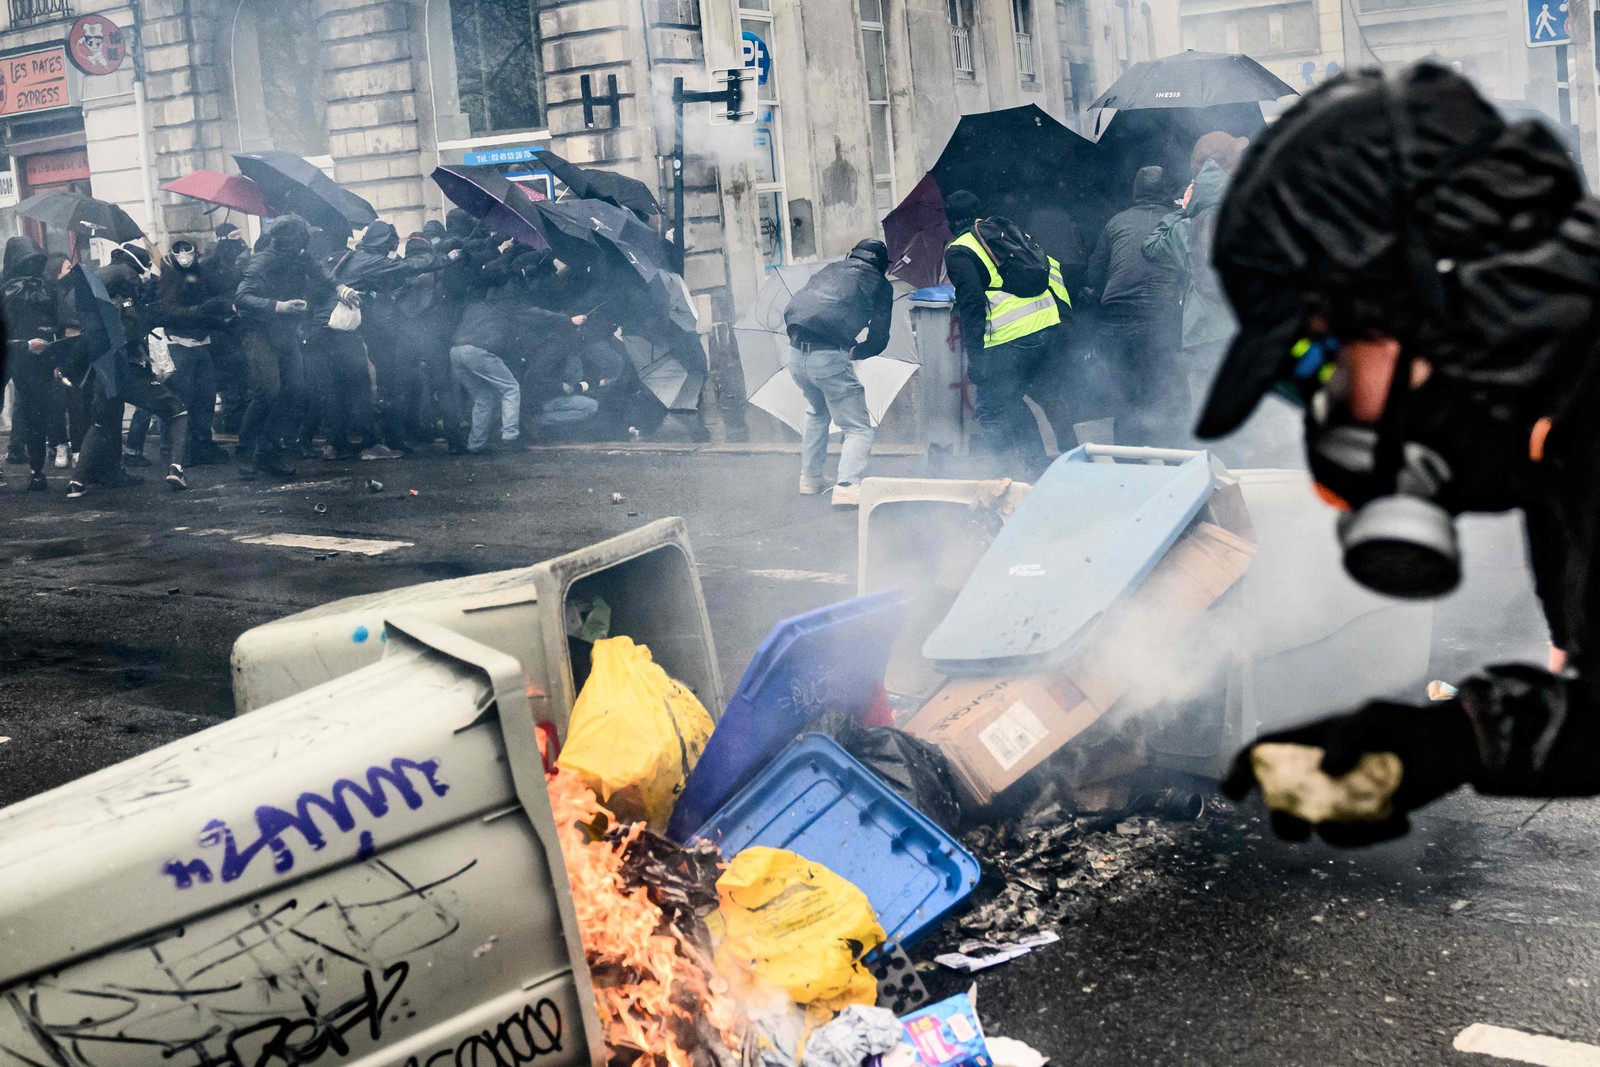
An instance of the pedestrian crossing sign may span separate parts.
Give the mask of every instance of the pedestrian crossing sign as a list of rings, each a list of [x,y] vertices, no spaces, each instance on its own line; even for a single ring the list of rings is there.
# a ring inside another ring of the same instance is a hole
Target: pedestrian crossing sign
[[[1527,43],[1529,47],[1535,47],[1570,44],[1571,39],[1569,29],[1569,4],[1564,0],[1526,0],[1527,14]]]

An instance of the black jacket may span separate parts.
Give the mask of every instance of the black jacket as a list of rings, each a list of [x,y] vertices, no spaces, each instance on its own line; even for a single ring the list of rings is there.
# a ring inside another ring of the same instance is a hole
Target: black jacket
[[[1172,271],[1147,259],[1143,252],[1144,244],[1164,217],[1172,210],[1170,201],[1158,191],[1111,218],[1103,230],[1089,259],[1085,282],[1088,289],[1097,294],[1101,306],[1128,315],[1151,317],[1164,313],[1176,314],[1178,308],[1177,275]]]
[[[169,337],[202,341],[208,338],[211,330],[227,325],[233,313],[231,294],[221,295],[215,293],[201,266],[181,267],[170,255],[164,258],[158,285],[158,306],[157,319]]]
[[[14,236],[7,241],[0,265],[0,313],[3,317],[8,351],[14,358],[18,346],[36,338],[47,341],[57,339],[56,291],[43,278],[46,255],[36,242],[25,236]]]
[[[521,286],[509,285],[502,290],[468,305],[454,333],[453,344],[477,346],[509,361],[523,359],[534,348],[551,345],[572,346],[572,327],[568,316],[533,306],[527,301],[525,292],[518,292]]]
[[[880,267],[855,252],[844,259],[824,266],[791,299],[785,311],[785,322],[791,343],[830,346],[849,351],[855,360],[879,355],[888,345],[893,312],[893,288]],[[867,336],[858,342],[863,329]]]
[[[260,329],[276,343],[288,343],[296,337],[302,323],[302,315],[277,315],[275,308],[278,301],[305,299],[313,312],[327,305],[330,311],[335,289],[334,284],[329,276],[307,251],[288,253],[274,248],[269,241],[264,248],[251,256],[235,294],[234,302],[242,319]]]
[[[389,257],[398,245],[398,236],[392,224],[379,220],[370,224],[355,249],[349,251],[337,261],[333,273],[334,283],[346,285],[362,294],[363,328],[392,326],[397,317],[395,304],[391,298],[411,279],[423,274],[439,272],[445,261],[432,255],[401,258]],[[332,304],[318,311],[319,325],[326,325]]]

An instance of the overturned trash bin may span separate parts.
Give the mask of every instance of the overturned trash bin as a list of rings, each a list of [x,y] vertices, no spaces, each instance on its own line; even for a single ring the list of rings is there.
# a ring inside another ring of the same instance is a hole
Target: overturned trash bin
[[[232,661],[236,707],[242,714],[380,660],[387,635],[383,620],[397,612],[429,620],[520,661],[536,720],[551,722],[565,736],[566,717],[588,674],[588,647],[569,624],[572,607],[604,601],[610,613],[608,636],[626,636],[650,648],[656,661],[714,712],[722,707],[721,686],[703,593],[683,519],[662,519],[602,543],[529,567],[430,583],[337,601],[246,631],[233,646]]]
[[[123,1065],[159,1063],[306,1063],[335,1056],[343,1064],[503,1063],[598,1064],[605,1061],[591,985],[548,797],[535,725],[518,660],[417,616],[396,612],[382,618],[388,638],[380,661],[246,715],[0,811],[0,1044],[17,1063]]]

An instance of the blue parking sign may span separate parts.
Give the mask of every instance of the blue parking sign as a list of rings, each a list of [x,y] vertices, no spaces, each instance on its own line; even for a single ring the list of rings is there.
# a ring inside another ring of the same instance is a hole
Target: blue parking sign
[[[1564,0],[1527,0],[1527,43],[1529,47],[1561,45],[1569,44],[1571,40],[1568,23],[1569,4]]]

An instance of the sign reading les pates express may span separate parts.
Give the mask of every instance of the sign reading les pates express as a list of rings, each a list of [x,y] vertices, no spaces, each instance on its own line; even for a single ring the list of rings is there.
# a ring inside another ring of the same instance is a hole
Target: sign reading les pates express
[[[48,49],[0,58],[0,117],[67,106],[70,102],[68,91],[68,63],[64,46],[56,46]]]

